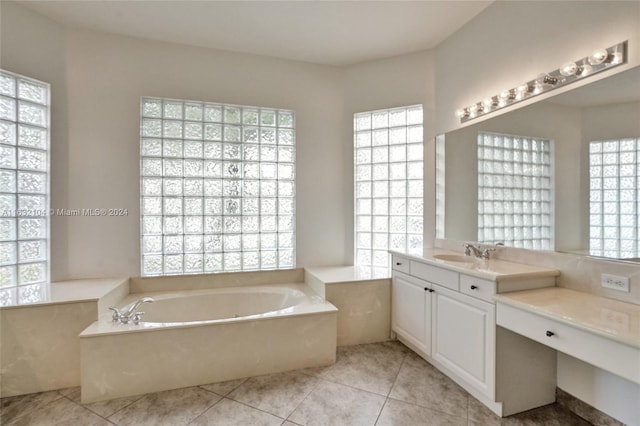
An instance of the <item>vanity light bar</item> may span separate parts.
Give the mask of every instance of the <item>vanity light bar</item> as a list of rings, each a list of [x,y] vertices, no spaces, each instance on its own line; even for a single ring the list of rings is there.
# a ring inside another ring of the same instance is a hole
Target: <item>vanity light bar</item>
[[[497,95],[489,97],[479,102],[456,111],[456,115],[462,123],[498,110],[505,107],[547,92],[600,72],[617,66],[627,62],[627,40],[605,49],[598,49],[588,56],[573,62],[567,62],[558,69],[550,72],[541,74],[535,79],[524,83],[514,88],[504,91]]]

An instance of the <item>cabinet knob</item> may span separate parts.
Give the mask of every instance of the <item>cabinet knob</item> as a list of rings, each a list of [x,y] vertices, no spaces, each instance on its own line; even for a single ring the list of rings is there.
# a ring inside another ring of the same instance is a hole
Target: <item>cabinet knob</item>
[[[555,333],[551,331],[547,330],[545,334],[546,334],[547,337],[551,337],[555,335]]]
[[[401,266],[403,264],[400,262],[396,262],[397,267],[398,266]]]
[[[470,288],[472,290],[476,290],[478,287],[475,285],[471,285]]]
[[[429,289],[429,293],[430,292],[432,293],[436,291],[433,289]]]
[[[425,287],[424,290],[424,291],[428,291],[429,289]]]

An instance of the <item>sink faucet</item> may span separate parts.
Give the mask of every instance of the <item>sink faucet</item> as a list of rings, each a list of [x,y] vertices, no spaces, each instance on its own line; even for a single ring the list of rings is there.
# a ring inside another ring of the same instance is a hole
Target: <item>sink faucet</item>
[[[114,307],[108,308],[113,311],[112,320],[122,324],[126,324],[130,321],[134,323],[134,324],[138,324],[144,312],[140,311],[137,311],[137,309],[141,304],[146,303],[154,302],[154,299],[150,297],[143,297],[131,305],[126,311],[122,312]]]
[[[470,256],[472,252],[474,256],[478,258],[482,258],[484,260],[489,260],[492,252],[497,250],[494,248],[482,248],[479,244],[477,247],[470,243],[464,243],[464,252],[465,256]]]

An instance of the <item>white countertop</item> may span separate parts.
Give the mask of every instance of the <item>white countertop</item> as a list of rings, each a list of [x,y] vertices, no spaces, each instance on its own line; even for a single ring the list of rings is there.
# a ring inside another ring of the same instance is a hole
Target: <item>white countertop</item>
[[[519,308],[602,336],[640,349],[640,305],[618,301],[578,291],[556,287],[507,293],[494,296],[497,302]]]
[[[355,266],[325,266],[323,267],[305,267],[305,272],[310,274],[326,284],[331,284],[351,282],[368,281],[382,279],[391,279],[391,272],[390,268]]]
[[[499,282],[504,280],[556,276],[561,275],[559,270],[518,263],[497,259],[484,260],[472,257],[469,258],[475,263],[470,264],[455,262],[450,262],[432,257],[439,254],[454,255],[461,255],[463,254],[436,248],[425,248],[422,256],[415,255],[394,251],[390,251],[392,254],[419,261],[436,266],[443,267],[461,273]]]
[[[29,307],[68,303],[78,303],[83,302],[96,301],[120,286],[124,285],[128,282],[128,278],[101,278],[97,279],[85,279],[73,280],[43,284],[41,290],[39,300],[29,303],[13,304],[0,307],[0,309],[7,309]]]

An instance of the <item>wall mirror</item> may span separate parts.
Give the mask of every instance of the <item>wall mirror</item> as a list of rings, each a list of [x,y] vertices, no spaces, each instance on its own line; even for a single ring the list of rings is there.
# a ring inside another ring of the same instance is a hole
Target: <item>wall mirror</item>
[[[504,242],[508,246],[573,253],[630,261],[640,261],[640,119],[640,66],[479,123],[438,136],[436,144],[437,172],[437,238],[486,243]]]

